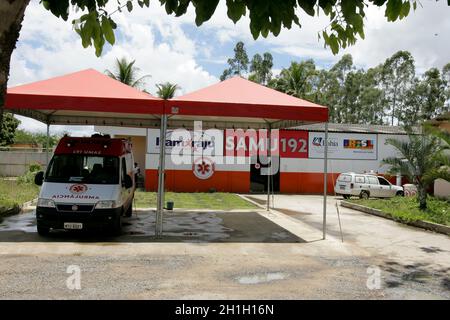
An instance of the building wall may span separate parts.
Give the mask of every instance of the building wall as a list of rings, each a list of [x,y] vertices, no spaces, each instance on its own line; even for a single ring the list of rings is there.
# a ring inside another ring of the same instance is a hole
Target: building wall
[[[434,183],[434,195],[437,197],[443,198],[450,199],[450,183],[442,179],[436,179]],[[439,121],[437,125],[441,130],[445,130],[446,132],[450,132],[450,122],[448,121]]]
[[[239,159],[242,163],[247,159],[246,164],[236,164],[232,165],[216,164],[214,173],[209,179],[200,179],[194,175],[192,164],[175,164],[168,154],[166,158],[166,178],[165,182],[166,190],[185,192],[207,192],[213,189],[218,191],[237,192],[250,192],[250,166],[248,158]],[[320,158],[311,159],[311,141],[309,141],[307,153],[299,157],[292,156],[289,152],[281,155],[280,164],[280,193],[296,193],[319,194],[323,192],[323,170],[324,160]],[[333,159],[331,153],[328,162],[328,189],[332,194],[335,180],[340,173],[352,171],[357,172],[368,172],[373,171],[382,174],[386,174],[387,166],[382,165],[382,159],[388,157],[397,155],[395,149],[385,143],[387,138],[406,139],[406,135],[349,133],[348,135],[354,137],[363,136],[376,137],[376,157],[369,160],[353,159]],[[99,131],[112,134],[116,137],[130,137],[133,143],[136,160],[141,168],[145,168],[145,186],[147,190],[157,191],[157,175],[159,155],[159,150],[155,150],[155,137],[159,135],[159,130],[151,129],[151,142],[145,137],[147,129],[138,129],[107,127],[95,127]],[[290,131],[289,136],[305,137],[298,131]],[[391,183],[396,183],[396,178],[387,176]],[[226,139],[219,141],[225,143]],[[318,136],[316,131],[313,136]],[[284,136],[280,132],[280,137]],[[403,178],[402,183],[406,182]]]
[[[285,193],[310,193],[315,194],[323,192],[323,184],[324,176],[323,172],[324,166],[324,159],[312,159],[281,158],[280,165],[281,172],[280,177],[280,192]],[[385,158],[395,156],[398,154],[394,147],[386,144],[386,139],[394,137],[391,135],[381,134],[377,134],[377,160],[360,160],[332,159],[328,160],[328,190],[333,190],[335,181],[340,173],[347,172],[368,172],[373,171],[387,176],[391,182],[396,184],[396,178],[387,175],[388,167],[381,162]],[[405,139],[406,135],[397,135],[393,138],[400,139]]]
[[[209,179],[203,180],[194,175],[192,164],[175,164],[169,155],[166,155],[166,190],[174,191],[193,192],[197,191],[206,192],[212,189],[219,191],[236,192],[250,192],[250,165],[248,157],[239,160],[248,162],[244,164],[216,164],[214,173]],[[280,157],[280,193],[295,193],[318,194],[323,193],[323,183],[324,177],[323,173],[324,163],[323,159]],[[369,135],[376,138],[376,154],[372,160],[338,159],[328,159],[328,187],[329,193],[333,193],[334,183],[340,173],[352,171],[357,172],[368,172],[373,171],[382,174],[386,174],[387,166],[382,165],[382,159],[396,155],[395,149],[386,144],[386,139],[393,136],[385,134]],[[158,149],[152,154],[146,154],[146,190],[157,190]],[[155,140],[155,135],[160,136],[154,129],[149,139]],[[396,177],[388,177],[391,182],[395,184]],[[398,135],[394,138],[405,139],[405,135]],[[151,146],[149,142],[148,150],[154,148],[155,142]],[[215,157],[211,157],[215,163]],[[225,161],[226,163],[234,161]]]
[[[184,164],[175,164],[170,155],[166,155],[165,165],[166,171],[165,186],[166,190],[180,192],[208,192],[213,189],[220,192],[249,192],[250,188],[250,167],[249,163],[228,165],[226,164],[218,164],[219,160],[215,157],[210,158],[216,163],[214,174],[208,179],[200,179],[193,174],[193,165],[188,163]],[[157,178],[159,154],[146,154],[146,177],[145,182],[146,190],[153,191],[157,191]],[[244,162],[246,159],[239,159],[240,162]],[[225,159],[225,161],[231,162],[231,159]]]
[[[15,177],[20,176],[27,172],[29,165],[37,163],[41,164],[45,171],[46,165],[46,161],[47,157],[45,152],[21,151],[0,151],[0,176],[11,177]],[[52,153],[49,154],[49,160],[52,156]]]

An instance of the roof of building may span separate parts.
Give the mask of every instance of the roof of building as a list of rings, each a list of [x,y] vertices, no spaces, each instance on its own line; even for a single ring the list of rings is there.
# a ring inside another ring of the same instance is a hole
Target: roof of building
[[[380,125],[362,124],[345,124],[329,123],[328,128],[329,132],[343,132],[366,133],[370,133],[393,134],[407,134],[403,127],[399,126]],[[325,123],[317,123],[311,124],[303,125],[291,128],[289,129],[296,130],[319,131],[324,131],[325,127]]]

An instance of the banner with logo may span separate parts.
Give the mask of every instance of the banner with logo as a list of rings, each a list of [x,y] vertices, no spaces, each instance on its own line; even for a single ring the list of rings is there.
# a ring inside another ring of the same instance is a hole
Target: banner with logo
[[[213,156],[219,156],[223,155],[223,131],[215,129],[206,130],[196,133],[200,136],[194,138],[194,130],[177,129],[175,130],[167,130],[165,147],[166,145],[166,154],[169,155],[174,148],[180,150],[180,148],[191,148],[191,154],[203,154]],[[147,153],[152,154],[159,154],[160,150],[160,129],[148,129],[147,134]]]
[[[377,160],[377,134],[339,133],[328,133],[328,158],[331,159],[371,160]],[[325,134],[324,132],[309,132],[309,158],[324,158]]]

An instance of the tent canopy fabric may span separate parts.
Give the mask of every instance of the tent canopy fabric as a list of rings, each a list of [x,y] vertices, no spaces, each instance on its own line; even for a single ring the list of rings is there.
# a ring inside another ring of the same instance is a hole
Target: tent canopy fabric
[[[149,94],[138,90],[113,79],[93,69],[89,69],[45,80],[18,86],[8,89],[5,103],[5,107],[15,113],[34,118],[46,123],[55,124],[82,124],[146,126],[159,125],[159,118],[164,110],[164,101]]]
[[[166,113],[170,114],[169,125],[184,119],[194,119],[207,121],[218,124],[222,127],[227,124],[240,125],[244,127],[257,125],[279,127],[293,126],[297,123],[326,122],[328,118],[328,108],[311,102],[288,95],[237,76],[213,85],[179,97],[174,98],[168,101],[169,107]]]
[[[234,77],[191,93],[166,101],[123,84],[93,69],[88,69],[73,73],[7,89],[5,108],[17,114],[34,118],[48,124],[125,126],[132,127],[159,127],[162,113],[168,115],[167,127],[193,127],[193,120],[202,121],[202,127],[227,128],[285,128],[310,123],[328,121],[328,111],[327,107],[288,95],[240,77]]]

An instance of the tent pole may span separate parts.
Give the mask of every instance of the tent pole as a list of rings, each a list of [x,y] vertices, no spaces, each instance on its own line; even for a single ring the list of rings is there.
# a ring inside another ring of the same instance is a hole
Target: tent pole
[[[47,125],[46,138],[46,168],[48,168],[49,162],[49,153],[50,135],[50,123],[48,122],[45,124]]]
[[[326,222],[327,202],[327,176],[328,172],[327,168],[328,164],[328,122],[326,122],[325,125],[324,149],[324,183],[323,204],[323,239],[326,239]]]
[[[267,150],[267,162],[268,166],[267,177],[267,211],[271,210],[270,209],[270,194],[271,196],[270,190],[270,186],[271,168],[272,164],[271,160],[271,126],[269,125],[268,131]],[[269,158],[270,159],[270,165],[269,163]],[[270,173],[269,171],[270,169]]]
[[[165,160],[165,149],[166,137],[167,119],[167,115],[161,115],[160,138],[160,150],[159,159],[158,182],[157,207],[155,230],[155,235],[158,237],[162,236],[162,222],[163,218],[164,198],[164,182]]]

